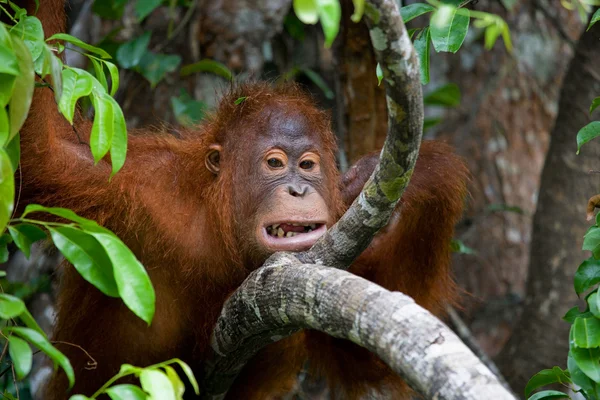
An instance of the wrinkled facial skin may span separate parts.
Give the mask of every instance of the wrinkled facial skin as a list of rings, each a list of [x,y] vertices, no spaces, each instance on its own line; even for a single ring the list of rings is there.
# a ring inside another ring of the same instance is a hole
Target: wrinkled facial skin
[[[236,190],[236,221],[236,231],[241,233],[240,242],[251,247],[250,253],[258,260],[262,261],[275,251],[300,251],[309,249],[326,230],[331,221],[331,216],[325,199],[327,195],[327,185],[322,162],[322,148],[318,133],[312,131],[305,118],[297,113],[283,110],[273,110],[264,118],[251,149],[246,150],[247,155],[242,154],[243,165],[238,165],[239,171],[235,180],[237,188],[244,187],[248,190]]]

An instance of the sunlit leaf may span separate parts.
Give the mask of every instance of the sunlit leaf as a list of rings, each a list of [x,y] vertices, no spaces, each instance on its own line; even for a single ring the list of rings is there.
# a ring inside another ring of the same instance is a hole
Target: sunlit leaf
[[[102,60],[104,64],[107,68],[109,71],[111,78],[111,85],[110,96],[114,96],[118,89],[120,84],[119,73],[118,69],[116,65],[110,62],[103,60]]]
[[[54,243],[59,250],[65,257],[76,269],[83,278],[92,284],[105,294],[112,297],[118,297],[119,294],[113,273],[113,266],[103,247],[94,237],[83,231],[69,226],[63,226],[61,227],[50,227],[49,230]]]
[[[585,234],[583,243],[582,250],[587,250],[591,251],[594,258],[600,259],[600,228],[594,226]]]
[[[434,47],[437,52],[449,52],[456,53],[460,48],[467,34],[470,20],[468,13],[468,9],[462,9],[460,14],[457,8],[449,5],[441,5],[434,13],[431,18],[430,29],[431,37]]]
[[[21,327],[5,327],[2,332],[12,332],[39,348],[43,352],[50,357],[52,361],[60,366],[64,370],[69,382],[69,388],[73,387],[74,379],[74,374],[73,369],[67,357],[54,347],[44,336],[32,329]]]
[[[57,207],[46,207],[36,204],[29,204],[25,209],[22,215],[22,219],[23,218],[32,213],[37,212],[46,212],[51,214],[77,223],[85,227],[86,226],[98,227],[99,226],[94,220],[87,219],[76,214],[76,213],[69,209]]]
[[[22,379],[30,373],[32,364],[32,351],[28,343],[18,337],[12,335],[8,337],[9,347],[9,354],[14,367],[17,379]]]
[[[91,53],[96,54],[101,57],[110,59],[112,57],[106,51],[98,47],[90,45],[71,35],[64,33],[56,33],[46,40],[48,42],[54,40],[62,40],[69,43],[86,50]]]
[[[317,0],[293,0],[293,7],[294,11],[297,16],[303,23],[308,24],[316,24],[318,21],[318,11]]]
[[[11,33],[21,39],[29,50],[31,55],[32,60],[36,60],[42,53],[43,48],[45,45],[43,28],[39,19],[32,16],[25,16],[11,29]]]
[[[156,369],[144,369],[140,375],[140,380],[142,388],[149,394],[153,400],[176,400],[174,389],[166,374]]]
[[[148,395],[144,391],[138,387],[134,385],[128,384],[119,384],[106,389],[106,394],[113,400],[144,400],[148,399]]]
[[[381,67],[380,63],[377,63],[376,70],[376,75],[378,82],[378,86],[380,85],[384,77],[383,75],[383,71]]]
[[[341,16],[341,6],[339,0],[317,0],[319,18],[325,37],[325,47],[328,48],[332,45],[339,31]]]
[[[182,369],[186,375],[193,388],[195,393],[198,395],[200,392],[198,383],[191,369],[188,364],[187,364],[181,360],[176,358],[177,359],[173,359]]]
[[[113,131],[113,135],[110,150],[112,169],[110,177],[114,176],[123,166],[126,160],[127,148],[127,131],[125,118],[121,109],[116,100],[108,95],[105,95],[107,101],[112,104]]]
[[[572,382],[580,387],[585,390],[593,390],[594,385],[590,379],[585,375],[577,365],[571,354],[569,352],[568,360],[567,364],[570,375]]]
[[[91,151],[94,158],[94,162],[97,163],[107,154],[110,149],[114,132],[115,131],[113,113],[113,103],[107,99],[111,98],[108,94],[101,92],[99,93],[95,92],[92,97],[92,101],[95,109],[95,115],[89,142]]]
[[[475,250],[465,245],[462,241],[457,239],[452,239],[450,247],[451,247],[451,251],[461,254],[476,254]]]
[[[96,78],[100,83],[107,93],[109,91],[108,84],[105,73],[104,72],[103,65],[99,60],[94,58],[90,58],[90,60],[94,69],[94,71]]]
[[[600,9],[599,9],[597,10],[596,10],[591,19],[587,28],[587,30],[591,29],[593,25],[595,25],[599,20],[600,22]]]
[[[405,24],[406,23],[417,17],[436,10],[434,7],[426,3],[416,3],[414,4],[408,5],[401,8],[400,11],[403,20]]]
[[[547,391],[542,391],[537,393],[530,397],[529,398],[528,400],[539,400],[569,398],[569,395],[565,394],[565,393],[553,390],[545,390]]]
[[[62,72],[63,94],[58,105],[60,111],[71,124],[73,124],[73,118],[77,102],[81,97],[88,96],[92,93],[93,85],[92,76],[87,73],[79,73],[78,69],[65,68]]]
[[[120,296],[128,307],[131,310],[139,317],[149,324],[152,320],[155,309],[155,294],[151,282],[145,269],[130,250],[125,245],[122,241],[109,231],[100,227],[95,228],[86,226],[85,231],[89,233],[93,236],[101,243],[109,257],[113,265],[119,267],[113,269],[115,278]]]
[[[35,242],[46,238],[46,234],[43,230],[36,226],[31,224],[25,223],[24,223],[8,227],[10,234],[12,237],[14,242],[23,253],[29,260],[31,245]]]
[[[8,102],[11,97],[16,77],[20,72],[17,57],[14,52],[10,35],[3,24],[0,24],[0,107],[4,107]]]
[[[11,127],[10,130],[9,140],[15,136],[25,121],[28,114],[32,99],[34,87],[34,74],[33,63],[29,51],[21,40],[13,36],[12,43],[18,60],[20,73],[15,79],[13,93],[9,103],[9,118]]]
[[[353,0],[354,10],[353,14],[351,16],[351,20],[356,23],[358,23],[361,19],[364,13],[365,1],[366,0]]]
[[[20,299],[12,295],[0,293],[0,318],[7,320],[20,316],[26,308],[24,302]]]
[[[4,149],[0,148],[0,232],[2,232],[11,216],[13,211],[13,206],[15,190],[14,181],[14,176],[10,158]]]
[[[185,391],[185,386],[173,368],[167,365],[163,367],[169,380],[170,380],[172,386],[175,393],[176,398],[181,398]]]

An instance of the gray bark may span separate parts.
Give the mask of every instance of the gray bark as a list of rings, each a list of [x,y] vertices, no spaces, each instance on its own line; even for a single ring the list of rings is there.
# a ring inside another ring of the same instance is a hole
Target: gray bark
[[[584,34],[576,48],[576,53],[564,81],[559,106],[559,114],[551,136],[551,143],[542,174],[540,195],[534,219],[526,303],[521,319],[499,359],[499,365],[514,390],[522,390],[530,377],[539,370],[557,365],[565,367],[568,348],[568,337],[569,325],[561,320],[562,315],[578,302],[573,287],[573,276],[579,264],[588,256],[580,251],[584,234],[590,225],[586,220],[587,199],[598,192],[600,180],[597,174],[589,175],[589,170],[598,170],[598,155],[600,151],[600,141],[593,141],[584,146],[580,154],[576,155],[576,132],[592,120],[588,110],[592,99],[600,94],[600,77],[597,67],[600,63],[600,26],[596,25],[592,30]]]
[[[214,332],[211,344],[214,352],[206,367],[207,374],[203,376],[202,396],[206,399],[222,399],[228,388],[244,365],[259,349],[302,328],[318,329],[335,337],[347,339],[368,349],[379,356],[415,390],[426,398],[447,399],[514,399],[493,374],[460,340],[453,332],[429,312],[419,306],[409,297],[399,292],[391,292],[362,278],[341,270],[312,264],[301,264],[290,254],[279,253],[265,266],[254,272],[226,303]]]

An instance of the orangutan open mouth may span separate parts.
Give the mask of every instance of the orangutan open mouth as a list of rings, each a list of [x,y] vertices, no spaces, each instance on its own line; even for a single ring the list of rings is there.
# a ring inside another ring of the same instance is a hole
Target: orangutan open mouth
[[[327,230],[325,223],[319,222],[288,222],[269,224],[263,230],[263,240],[267,247],[274,250],[285,251],[300,251],[309,249]]]
[[[266,227],[266,230],[269,235],[273,237],[282,238],[286,237],[287,238],[311,232],[320,228],[323,224],[318,223],[309,224],[287,223],[277,223]]]

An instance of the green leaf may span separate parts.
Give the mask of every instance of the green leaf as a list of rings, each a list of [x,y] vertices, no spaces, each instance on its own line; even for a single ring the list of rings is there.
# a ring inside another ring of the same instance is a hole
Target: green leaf
[[[46,212],[51,214],[77,223],[85,227],[89,226],[94,227],[100,227],[95,221],[78,216],[76,213],[69,209],[57,207],[45,207],[40,205],[34,204],[29,204],[25,209],[22,215],[22,219],[31,213],[38,212]]]
[[[41,54],[45,45],[43,28],[39,19],[32,16],[25,16],[11,29],[11,33],[21,39],[29,50],[32,60],[36,60]]]
[[[301,68],[301,72],[315,84],[318,88],[322,90],[323,93],[327,99],[334,99],[334,94],[323,78],[316,72],[308,68]]]
[[[546,369],[539,372],[532,377],[527,384],[525,388],[525,397],[529,397],[533,391],[541,387],[555,383],[566,384],[571,383],[571,380],[567,374],[563,370],[558,367],[555,367],[551,369]]]
[[[12,41],[10,35],[6,29],[4,24],[0,24],[0,107],[4,107],[9,101],[11,97],[16,77],[20,73],[18,61],[12,45]]]
[[[590,258],[582,262],[578,268],[575,274],[574,279],[574,286],[577,296],[586,291],[596,284],[600,282],[600,261],[590,257]]]
[[[247,98],[247,96],[243,96],[238,98],[234,101],[234,105],[238,105],[244,102]]]
[[[573,338],[577,347],[584,348],[594,348],[600,346],[600,320],[594,317],[588,318],[582,318],[580,317],[575,319],[574,325]]]
[[[28,343],[20,338],[12,335],[8,337],[9,347],[9,354],[14,366],[17,379],[22,379],[29,374],[32,364],[32,352]]]
[[[117,51],[116,58],[120,66],[124,68],[132,68],[138,66],[143,57],[147,52],[148,47],[151,37],[151,32],[149,30],[140,36],[132,40],[121,45]]]
[[[173,368],[167,365],[163,367],[169,380],[170,380],[172,386],[175,393],[175,398],[182,398],[185,391],[185,386]]]
[[[172,55],[158,54],[150,52],[146,52],[140,61],[138,68],[139,71],[150,83],[153,89],[164,77],[168,73],[176,70],[181,62],[181,57],[177,55]]]
[[[451,251],[454,252],[461,254],[476,254],[475,250],[467,246],[460,240],[456,239],[452,239],[450,246],[451,247]]]
[[[95,0],[92,7],[92,11],[102,18],[114,20],[118,20],[122,17],[127,0]]]
[[[594,385],[590,379],[585,375],[577,365],[577,364],[569,352],[568,360],[567,364],[570,375],[572,382],[580,387],[585,390],[593,390]]]
[[[600,348],[593,348],[589,349],[585,348],[571,347],[571,354],[573,358],[583,373],[595,382],[600,382]]]
[[[112,57],[106,51],[100,48],[90,45],[71,35],[64,33],[56,33],[46,40],[48,42],[54,40],[62,40],[69,43],[86,50],[91,53],[96,54],[101,57],[109,59]]]
[[[435,7],[425,3],[416,3],[414,4],[408,5],[401,8],[400,11],[403,20],[405,24],[415,18],[428,13],[436,10]]]
[[[19,319],[29,328],[37,332],[44,337],[46,337],[46,335],[41,328],[27,309],[26,307],[23,312],[19,315]]]
[[[8,294],[0,293],[0,318],[7,320],[20,316],[26,308],[22,300],[17,297]]]
[[[431,92],[424,97],[424,104],[432,106],[456,107],[456,106],[460,105],[461,99],[461,93],[459,88],[456,84],[450,83],[445,85],[444,85]]]
[[[380,63],[377,63],[376,70],[376,76],[378,81],[378,85],[379,87],[382,81],[384,76],[383,75],[383,71],[381,67]]]
[[[592,17],[588,26],[587,29],[588,30],[592,28],[592,26],[600,20],[600,9],[598,10],[596,10]]]
[[[415,40],[413,44],[416,51],[418,55],[420,63],[421,81],[423,85],[429,83],[430,77],[430,37],[431,37],[429,28],[424,28],[419,34]]]
[[[354,10],[353,14],[351,16],[351,20],[356,23],[357,23],[361,20],[363,13],[364,15],[365,0],[353,0]]]
[[[118,69],[116,65],[110,62],[103,60],[102,61],[106,66],[109,71],[111,78],[111,87],[110,96],[114,96],[117,91],[119,87],[120,82],[119,77],[119,73]]]
[[[295,13],[300,20],[301,21],[306,24],[316,24],[319,18],[318,11],[317,0],[293,0],[293,8]]]
[[[585,313],[580,312],[578,307],[576,306],[575,306],[570,309],[567,312],[562,318],[562,319],[571,324],[573,324],[574,323],[576,318],[579,317],[588,317],[593,315],[591,313],[583,312]]]
[[[599,105],[600,107],[600,97],[595,97],[590,106],[590,115]]]
[[[600,121],[594,121],[581,128],[577,134],[577,153],[578,155],[582,146],[600,135]]]
[[[94,158],[94,162],[97,163],[107,154],[110,149],[115,129],[114,123],[113,104],[109,99],[113,99],[106,93],[98,92],[94,91],[94,95],[92,97],[95,110],[95,115],[89,142],[91,151]]]
[[[505,8],[509,11],[512,11],[517,2],[517,0],[501,0],[501,2]]]
[[[34,225],[25,223],[14,226],[8,226],[9,231],[15,243],[22,252],[23,252],[27,259],[29,259],[31,246],[35,241],[41,240],[46,238],[46,235],[44,231],[38,227]]]
[[[296,40],[300,42],[304,40],[305,36],[304,25],[298,18],[295,14],[289,13],[284,19],[284,28],[289,35]]]
[[[73,124],[73,119],[77,101],[82,97],[88,96],[92,93],[93,85],[92,76],[88,73],[80,73],[78,69],[66,68],[62,71],[63,94],[58,105],[60,111],[71,124]]]
[[[341,6],[339,0],[317,0],[318,6],[318,12],[320,21],[325,37],[325,47],[327,48],[331,47],[339,31],[341,16]]]
[[[92,284],[103,293],[111,297],[119,297],[118,288],[113,273],[113,265],[101,244],[92,236],[85,232],[70,226],[55,227],[48,227],[54,243],[59,250],[65,257],[76,269],[83,278]]]
[[[8,118],[8,112],[7,114],[6,109],[4,106],[0,106],[0,147],[4,147],[4,146],[8,139],[10,130],[10,126]]]
[[[170,380],[163,372],[155,369],[144,369],[140,375],[140,380],[142,388],[148,393],[149,393],[151,398],[157,400],[174,400],[176,399],[173,387]]]
[[[124,115],[117,101],[113,98],[106,94],[106,100],[112,104],[113,122],[113,126],[114,130],[110,150],[112,169],[110,177],[112,178],[123,166],[126,160],[127,148],[127,129]]]
[[[177,363],[182,369],[186,375],[192,386],[196,394],[199,395],[200,392],[198,383],[194,375],[192,369],[189,367],[190,366],[181,360],[176,358],[172,360]]]
[[[547,390],[545,391],[539,392],[529,398],[528,400],[536,400],[551,399],[555,399],[568,398],[570,397],[566,394],[562,392],[553,390]]]
[[[18,59],[20,74],[15,78],[13,93],[9,103],[9,118],[11,127],[10,131],[9,140],[15,136],[23,124],[28,114],[32,99],[34,87],[34,74],[33,63],[29,51],[21,40],[13,36],[12,39],[14,49]]]
[[[74,374],[73,369],[67,357],[54,347],[44,336],[32,329],[21,327],[4,327],[2,332],[12,332],[36,346],[50,358],[54,363],[59,365],[64,370],[69,382],[69,389],[74,385]]]
[[[180,91],[180,97],[171,97],[171,104],[175,117],[180,124],[187,126],[191,126],[201,121],[205,117],[207,106],[204,102],[194,100],[183,88]]]
[[[139,21],[141,21],[144,19],[162,3],[162,0],[136,0],[134,8],[135,14]]]
[[[14,184],[14,175],[10,158],[4,149],[0,148],[0,232],[2,232],[11,217],[13,209],[15,189]]]
[[[432,16],[430,25],[431,37],[434,47],[437,52],[449,52],[456,53],[460,48],[467,34],[469,25],[469,19],[468,9],[462,9],[460,14],[457,8],[449,5],[442,5],[436,10]]]
[[[84,395],[78,394],[76,395],[72,395],[74,396],[69,397],[69,400],[92,400],[92,399]]]
[[[119,267],[113,269],[114,275],[117,285],[119,294],[129,309],[133,311],[136,315],[149,324],[151,323],[155,309],[155,293],[150,280],[146,271],[142,265],[124,243],[111,232],[101,227],[85,227],[84,229],[98,240],[102,245],[106,251],[113,265]]]
[[[4,263],[8,261],[9,257],[9,252],[7,247],[8,243],[12,243],[12,238],[9,234],[5,233],[0,235],[0,263]],[[6,274],[3,270],[4,274]]]
[[[107,93],[109,89],[107,81],[106,76],[104,72],[103,65],[99,60],[92,57],[89,58],[92,63],[94,70],[94,71],[96,78],[100,83]]]
[[[598,318],[600,318],[600,310],[598,302],[598,296],[596,291],[589,296],[587,298],[587,302],[589,307],[590,313],[594,316]]]
[[[182,67],[180,72],[180,76],[184,77],[198,72],[209,72],[222,77],[228,80],[232,80],[233,76],[232,72],[223,64],[217,61],[208,59],[204,59],[192,64],[189,64]]]
[[[138,387],[134,385],[128,384],[120,384],[106,389],[106,392],[112,400],[144,400],[149,399],[147,395],[143,390]]]
[[[425,131],[441,123],[443,119],[439,117],[433,117],[429,118],[425,118],[423,124],[423,130]]]
[[[585,234],[583,243],[582,250],[587,250],[592,251],[593,258],[600,259],[600,228],[594,226]]]

